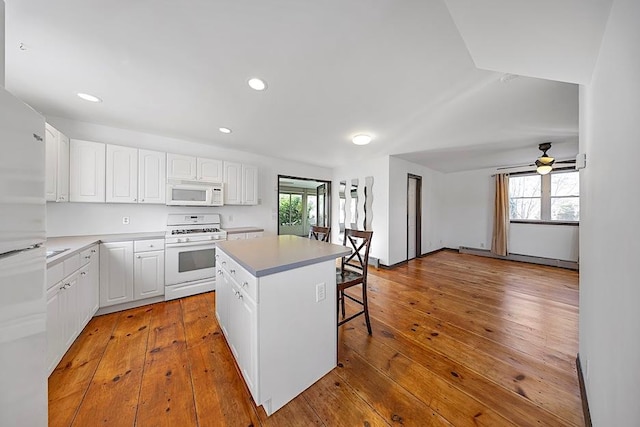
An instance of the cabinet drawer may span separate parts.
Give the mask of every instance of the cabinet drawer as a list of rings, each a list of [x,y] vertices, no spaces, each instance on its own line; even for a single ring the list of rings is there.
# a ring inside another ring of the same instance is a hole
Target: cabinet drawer
[[[81,264],[80,263],[80,254],[76,253],[63,261],[63,269],[64,277],[68,276],[80,268]]]
[[[96,258],[97,256],[97,245],[95,245],[90,248],[85,250],[80,253],[80,264],[83,266],[87,264],[91,261],[92,258]]]
[[[48,268],[46,277],[47,289],[50,289],[54,285],[62,280],[65,276],[63,268],[63,263],[60,263]]]
[[[134,252],[155,251],[164,250],[164,243],[165,243],[164,239],[151,239],[149,240],[140,240],[134,241]]]
[[[247,234],[245,233],[234,233],[232,234],[227,234],[227,240],[242,240],[246,239]]]
[[[217,266],[223,269],[230,278],[255,301],[258,302],[257,279],[235,261],[222,252],[218,252],[220,256],[217,260],[221,263]]]
[[[246,233],[246,239],[260,238],[263,237],[263,232],[250,232]]]

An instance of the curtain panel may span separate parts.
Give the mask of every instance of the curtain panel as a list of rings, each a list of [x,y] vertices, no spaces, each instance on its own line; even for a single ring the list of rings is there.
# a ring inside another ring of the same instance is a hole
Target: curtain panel
[[[492,253],[503,256],[508,256],[509,213],[509,205],[508,174],[497,174],[495,177],[495,192],[494,211],[493,232],[491,250]]]

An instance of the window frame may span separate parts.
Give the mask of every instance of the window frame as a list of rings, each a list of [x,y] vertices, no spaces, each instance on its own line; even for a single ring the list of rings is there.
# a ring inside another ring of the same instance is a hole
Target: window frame
[[[540,175],[535,172],[518,172],[509,174],[509,180],[511,177],[534,176],[540,176],[541,180],[541,191],[540,198],[541,210],[540,214],[541,218],[540,220],[523,219],[511,219],[511,212],[509,212],[509,223],[522,224],[564,225],[573,226],[579,226],[580,221],[554,220],[551,219],[551,200],[554,198],[565,198],[574,197],[580,199],[580,195],[576,196],[551,196],[551,176],[555,174],[564,173],[580,173],[572,167],[570,168],[553,169],[550,173],[544,175]],[[509,202],[512,198],[509,195]]]

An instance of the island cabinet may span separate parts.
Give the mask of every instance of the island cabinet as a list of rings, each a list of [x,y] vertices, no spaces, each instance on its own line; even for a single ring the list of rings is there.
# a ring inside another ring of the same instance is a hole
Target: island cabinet
[[[232,353],[255,402],[263,406],[269,416],[334,368],[337,362],[337,351],[335,259],[349,253],[349,249],[339,245],[315,241],[295,236],[270,236],[261,238],[220,242],[217,247],[217,270],[219,277],[216,287],[216,315]]]

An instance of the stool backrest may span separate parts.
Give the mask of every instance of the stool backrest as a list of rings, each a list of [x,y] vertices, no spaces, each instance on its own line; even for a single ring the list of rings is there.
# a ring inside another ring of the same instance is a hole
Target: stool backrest
[[[312,226],[311,225],[308,238],[326,242],[330,242],[330,233],[331,227]]]
[[[345,229],[343,245],[351,248],[352,252],[349,256],[342,257],[342,270],[348,269],[359,273],[366,277],[368,268],[368,260],[373,231],[364,231],[349,229]]]

